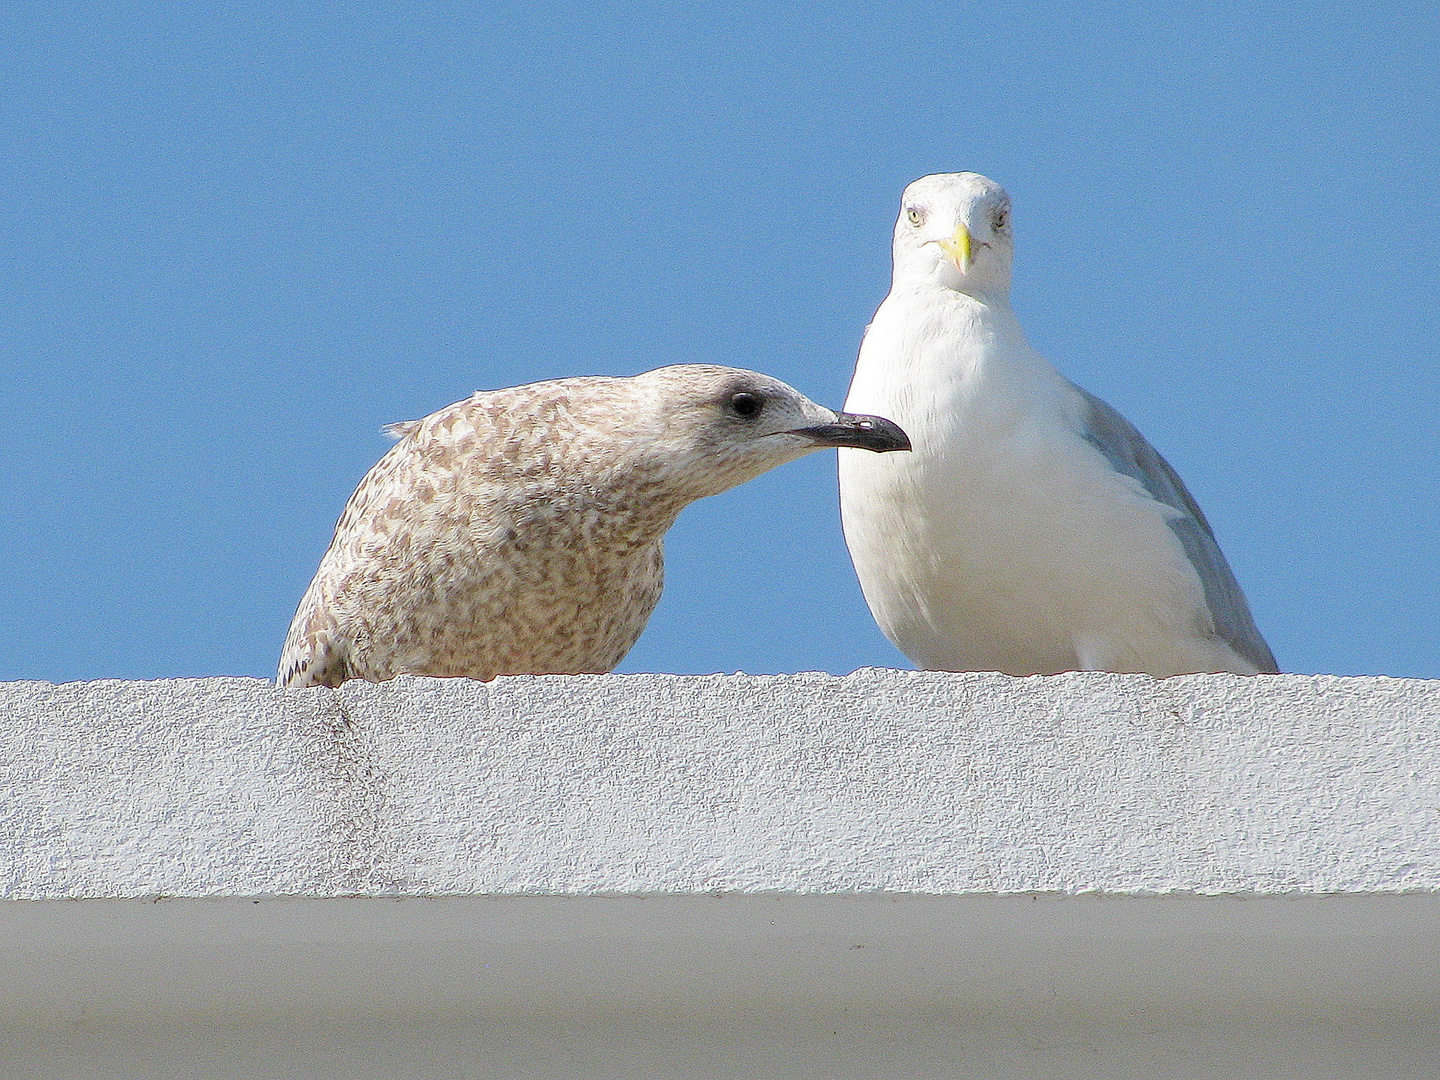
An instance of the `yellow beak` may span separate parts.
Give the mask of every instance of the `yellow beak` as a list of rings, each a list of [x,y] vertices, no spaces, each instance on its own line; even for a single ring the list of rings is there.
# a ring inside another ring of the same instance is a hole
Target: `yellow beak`
[[[959,223],[956,228],[951,238],[938,241],[940,247],[962,273],[967,272],[972,256],[972,244],[971,237],[964,223]]]

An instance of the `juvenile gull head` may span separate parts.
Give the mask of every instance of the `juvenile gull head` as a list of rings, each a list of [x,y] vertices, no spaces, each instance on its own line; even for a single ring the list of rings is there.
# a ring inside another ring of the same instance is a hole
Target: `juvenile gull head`
[[[855,447],[880,452],[910,448],[904,433],[887,419],[832,412],[763,373],[709,365],[678,365],[627,378],[573,377],[476,394],[418,421],[391,427],[400,440],[364,478],[338,520],[335,536],[291,624],[276,678],[280,686],[337,685],[352,677],[380,681],[405,673],[489,679],[499,674],[604,672],[613,669],[637,639],[662,592],[662,537],[684,507],[824,446]]]

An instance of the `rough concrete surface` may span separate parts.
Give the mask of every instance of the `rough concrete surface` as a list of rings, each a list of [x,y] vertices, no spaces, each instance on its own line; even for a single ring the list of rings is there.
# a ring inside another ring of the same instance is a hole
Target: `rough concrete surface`
[[[1440,1078],[1440,684],[1379,678],[1072,675],[1038,679],[866,670],[850,675],[513,677],[486,684],[421,679],[287,692],[250,679],[0,685],[0,894],[0,1079],[375,1080],[466,1078],[937,1078]]]
[[[1386,678],[1072,675],[1037,678],[864,669],[849,676],[515,676],[488,683],[414,678],[285,692],[253,678],[0,685],[0,895],[19,898],[396,895],[678,895],[708,892],[969,894],[974,893],[1390,893],[1440,890],[1440,683]]]

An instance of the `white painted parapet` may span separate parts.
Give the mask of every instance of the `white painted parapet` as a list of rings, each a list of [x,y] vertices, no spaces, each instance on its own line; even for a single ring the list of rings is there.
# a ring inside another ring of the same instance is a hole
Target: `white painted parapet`
[[[1440,1076],[1440,683],[1375,678],[1073,675],[1039,678],[865,670],[851,675],[509,677],[488,684],[421,679],[287,692],[247,679],[0,685],[0,1036],[0,1077],[209,1076]]]
[[[0,685],[0,890],[15,898],[392,895],[682,895],[708,892],[949,894],[1039,892],[1304,894],[1440,891],[1440,683],[1375,678],[1073,675],[1035,678],[865,670],[848,676],[518,676],[487,683],[412,678],[291,692],[246,679]]]

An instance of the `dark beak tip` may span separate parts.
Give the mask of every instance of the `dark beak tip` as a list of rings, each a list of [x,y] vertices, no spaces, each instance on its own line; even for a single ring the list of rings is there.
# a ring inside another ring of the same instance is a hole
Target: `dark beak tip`
[[[907,434],[894,422],[879,416],[839,413],[834,424],[821,425],[796,432],[809,436],[819,445],[857,448],[882,453],[911,449],[911,444]]]
[[[865,430],[873,431],[876,437],[882,440],[881,444],[870,444],[866,447],[876,452],[910,451],[912,447],[907,433],[898,425],[882,417],[865,417],[858,426]]]
[[[868,415],[842,413],[839,417],[840,422],[856,431],[860,435],[852,445],[879,453],[911,450],[911,443],[907,434],[899,425],[884,417]]]

